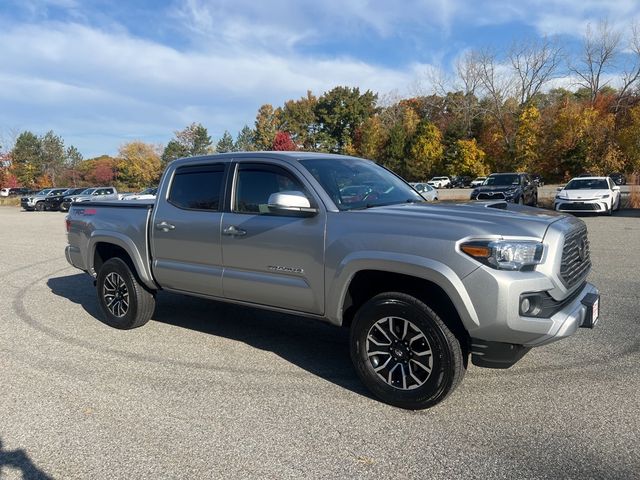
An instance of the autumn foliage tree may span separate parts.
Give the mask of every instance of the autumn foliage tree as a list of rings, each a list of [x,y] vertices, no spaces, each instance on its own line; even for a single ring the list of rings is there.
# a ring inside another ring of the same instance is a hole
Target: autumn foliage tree
[[[117,177],[118,184],[126,186],[137,190],[157,183],[161,172],[161,159],[157,146],[138,141],[133,141],[122,145],[119,150],[118,158],[116,163]]]
[[[278,131],[275,136],[272,147],[272,150],[277,151],[291,151],[296,150],[296,145],[292,140],[288,132]]]

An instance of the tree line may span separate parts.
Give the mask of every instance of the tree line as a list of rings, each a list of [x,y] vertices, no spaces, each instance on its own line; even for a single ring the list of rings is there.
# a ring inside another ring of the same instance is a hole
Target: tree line
[[[258,109],[253,127],[246,125],[234,137],[227,130],[215,144],[203,124],[194,123],[175,133],[165,147],[137,141],[122,144],[116,157],[105,156],[84,160],[75,147],[65,147],[63,140],[51,131],[40,137],[29,131],[20,133],[7,156],[9,160],[0,171],[0,182],[4,186],[21,185],[35,188],[53,185],[115,184],[121,188],[136,189],[156,183],[165,165],[177,158],[219,152],[274,150],[297,150],[339,153],[369,158],[393,170],[408,180],[423,180],[438,174],[480,176],[495,171],[525,171],[542,174],[550,181],[562,181],[580,173],[605,174],[615,172],[640,173],[640,31],[634,24],[626,31],[616,30],[604,21],[585,31],[580,51],[570,56],[555,39],[545,38],[516,43],[503,53],[485,49],[467,52],[459,58],[450,76],[434,70],[428,77],[428,85],[411,98],[382,98],[370,90],[362,92],[358,87],[338,86],[317,97],[310,91],[303,97],[286,101],[281,107],[265,104]]]

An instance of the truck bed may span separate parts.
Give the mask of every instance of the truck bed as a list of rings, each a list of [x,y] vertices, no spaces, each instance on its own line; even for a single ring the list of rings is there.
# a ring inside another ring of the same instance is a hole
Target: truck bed
[[[101,242],[119,246],[129,252],[143,282],[150,288],[156,288],[150,269],[151,259],[149,236],[149,223],[155,202],[151,200],[133,201],[84,202],[71,205],[68,216],[68,238],[70,247],[67,252],[67,259],[75,266],[94,276],[94,258],[87,258],[95,254]]]

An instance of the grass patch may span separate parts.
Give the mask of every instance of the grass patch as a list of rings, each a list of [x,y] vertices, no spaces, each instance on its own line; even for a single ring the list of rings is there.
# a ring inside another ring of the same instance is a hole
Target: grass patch
[[[640,208],[640,185],[630,185],[630,191],[627,208],[631,208],[638,209]]]
[[[20,197],[0,197],[0,206],[20,206]]]

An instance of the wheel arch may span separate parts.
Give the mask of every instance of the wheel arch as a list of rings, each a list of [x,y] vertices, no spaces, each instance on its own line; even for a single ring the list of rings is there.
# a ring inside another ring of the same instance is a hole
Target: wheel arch
[[[107,235],[94,232],[91,237],[88,250],[89,256],[86,263],[90,274],[96,276],[103,264],[108,260],[115,257],[120,258],[128,264],[132,271],[147,288],[155,290],[158,288],[153,279],[144,259],[135,245],[128,237],[111,232]]]
[[[343,305],[343,313],[342,324],[345,328],[350,326],[359,308],[370,299],[381,293],[388,292],[395,292],[407,294],[421,301],[433,309],[457,338],[462,345],[469,345],[469,334],[463,323],[459,312],[454,303],[444,289],[435,282],[421,278],[408,275],[378,270],[361,270],[354,275],[347,289]]]
[[[328,305],[327,311],[330,321],[339,325],[349,326],[358,307],[368,299],[384,291],[396,291],[409,294],[447,315],[442,316],[452,318],[452,330],[465,333],[479,325],[477,314],[469,296],[460,278],[447,266],[437,261],[420,257],[400,258],[392,260],[380,258],[381,252],[377,255],[372,252],[360,252],[348,262],[343,262],[333,281],[329,281],[328,298],[335,303]]]

